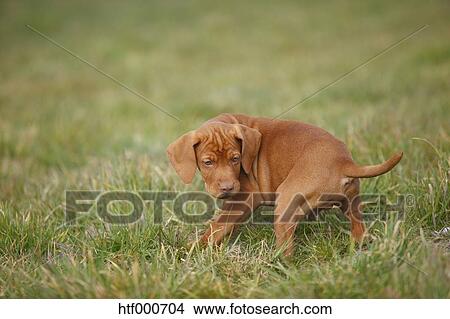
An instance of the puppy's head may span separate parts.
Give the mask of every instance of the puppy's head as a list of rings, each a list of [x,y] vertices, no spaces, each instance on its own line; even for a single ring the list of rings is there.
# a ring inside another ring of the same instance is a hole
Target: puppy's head
[[[207,191],[212,195],[219,198],[225,198],[232,194],[240,191],[239,175],[240,177],[241,167],[247,175],[251,170],[253,162],[259,150],[261,135],[258,130],[239,124],[230,124],[218,122],[212,122],[204,125],[197,130],[186,133],[168,146],[167,151],[171,163],[185,184],[191,183],[198,168],[201,173]]]

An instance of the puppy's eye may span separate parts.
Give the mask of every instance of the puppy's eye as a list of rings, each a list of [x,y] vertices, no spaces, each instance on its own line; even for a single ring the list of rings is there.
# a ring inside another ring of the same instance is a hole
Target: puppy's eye
[[[212,166],[213,164],[214,163],[210,160],[204,160],[203,163],[205,166]]]
[[[234,163],[238,163],[240,160],[240,156],[239,155],[235,155],[232,159],[233,164]]]

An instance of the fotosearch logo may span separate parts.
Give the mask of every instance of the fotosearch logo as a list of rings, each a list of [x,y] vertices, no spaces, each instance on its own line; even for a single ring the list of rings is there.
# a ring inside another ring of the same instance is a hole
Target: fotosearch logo
[[[249,220],[244,221],[241,223],[267,224],[272,223],[273,210],[276,205],[277,193],[235,193],[231,199],[217,199],[205,192],[192,191],[188,192],[162,191],[126,191],[66,190],[65,195],[65,211],[66,223],[70,224],[75,222],[78,217],[84,214],[96,214],[103,222],[111,224],[120,224],[124,225],[134,223],[144,218],[151,217],[154,224],[161,224],[164,220],[163,213],[170,214],[179,222],[189,224],[202,224],[210,220],[223,205],[232,203],[236,209],[236,213],[248,209],[253,210],[252,204],[256,197],[265,199],[259,207],[254,211]],[[361,194],[358,198],[361,202],[364,221],[378,220],[385,220],[389,214],[396,214],[399,219],[403,218],[407,208],[414,206],[415,202],[414,198],[411,194],[399,195],[393,200],[389,201],[385,194]],[[296,209],[301,215],[305,215],[301,222],[308,223],[326,223],[324,216],[321,212],[328,209],[337,208],[343,211],[352,206],[352,202],[342,194],[322,194],[319,201],[314,208],[307,202],[302,194],[297,193],[292,198],[288,209]],[[129,209],[113,209],[116,204],[125,204]],[[349,221],[343,217],[340,221],[344,223]],[[301,208],[297,203],[303,203]]]

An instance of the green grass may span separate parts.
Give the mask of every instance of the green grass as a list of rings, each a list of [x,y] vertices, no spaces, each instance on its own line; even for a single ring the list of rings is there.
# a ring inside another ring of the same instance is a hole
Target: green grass
[[[215,3],[197,1],[128,3],[103,1],[70,2],[64,4],[59,1],[29,2],[3,1],[0,5],[0,163],[0,297],[300,297],[450,298],[450,236],[432,234],[450,224],[449,178],[450,166],[450,7],[447,1],[403,1],[339,2],[258,1]],[[191,186],[184,186],[169,165],[165,155],[165,146],[186,131],[221,112],[236,112],[265,116],[273,116],[424,24],[430,27],[284,116],[322,126],[346,142],[358,163],[377,163],[401,149],[405,152],[403,161],[389,174],[362,182],[363,192],[384,192],[391,200],[400,194],[413,194],[417,205],[408,208],[404,219],[377,220],[370,224],[370,238],[362,248],[352,245],[345,230],[332,221],[328,224],[302,224],[297,230],[297,250],[292,262],[282,261],[274,247],[274,237],[271,225],[248,225],[222,247],[187,251],[185,246],[203,227],[178,223],[167,210],[164,225],[152,225],[152,209],[147,209],[144,221],[128,226],[105,225],[93,214],[81,217],[75,226],[64,226],[64,193],[65,189],[142,190],[203,190],[199,177]],[[28,23],[178,116],[182,121],[174,121],[27,29]]]

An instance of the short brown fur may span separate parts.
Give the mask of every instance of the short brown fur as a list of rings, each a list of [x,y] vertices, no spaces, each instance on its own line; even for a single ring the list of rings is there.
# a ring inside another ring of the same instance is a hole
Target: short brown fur
[[[298,221],[310,210],[318,207],[321,195],[326,194],[340,194],[347,197],[352,204],[341,208],[350,220],[352,237],[357,241],[362,241],[365,231],[361,216],[359,196],[359,178],[381,175],[392,169],[401,160],[402,152],[398,153],[382,164],[369,166],[359,166],[354,163],[350,153],[344,144],[323,129],[302,122],[255,117],[239,114],[222,114],[202,124],[199,129],[187,133],[168,146],[167,152],[172,165],[185,183],[191,183],[197,169],[201,172],[207,191],[214,196],[235,201],[243,200],[241,192],[250,192],[256,194],[253,199],[242,205],[232,204],[226,201],[219,216],[211,222],[201,239],[201,243],[219,244],[236,226],[247,218],[264,201],[273,200],[262,193],[277,193],[274,223],[277,247],[283,250],[285,256],[290,256],[293,252],[294,232]],[[303,194],[292,209],[291,200],[297,194]]]

